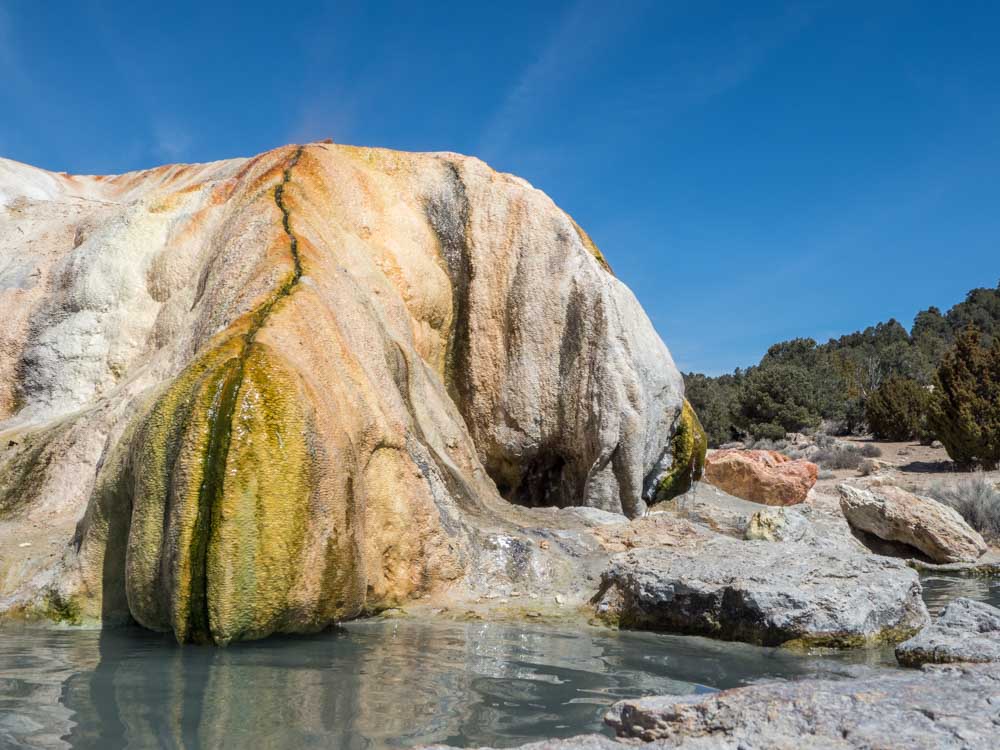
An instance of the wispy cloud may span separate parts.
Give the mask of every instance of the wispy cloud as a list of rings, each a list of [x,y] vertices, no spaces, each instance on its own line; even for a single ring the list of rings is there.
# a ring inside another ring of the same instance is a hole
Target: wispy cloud
[[[138,111],[144,116],[148,130],[141,137],[146,157],[162,162],[191,161],[197,130],[189,127],[177,113],[165,111],[156,94],[157,87],[143,66],[137,66],[127,52],[135,47],[132,39],[118,33],[113,13],[98,4],[86,5],[86,14],[91,25],[94,41],[101,46],[110,63],[110,67],[117,76],[119,85],[127,91],[131,100],[138,105]]]
[[[179,161],[188,158],[193,141],[192,133],[184,124],[171,117],[163,118],[152,117],[152,125],[153,149],[157,158],[169,162]]]
[[[731,26],[718,28],[712,39],[697,44],[689,40],[677,40],[677,45],[666,45],[662,66],[644,76],[637,76],[631,86],[625,87],[615,105],[617,110],[626,114],[625,120],[640,120],[653,112],[660,128],[672,119],[699,108],[750,81],[782,47],[789,43],[813,23],[823,6],[820,2],[789,5],[775,16],[754,18],[751,23],[739,17]]]
[[[7,89],[12,90],[16,87],[22,87],[29,83],[29,76],[18,50],[17,39],[13,20],[9,11],[6,6],[0,3],[0,71],[0,90]]]
[[[646,3],[630,4],[627,9],[591,0],[580,0],[568,11],[536,59],[525,66],[517,80],[507,93],[498,109],[483,129],[478,150],[480,156],[489,160],[495,158],[514,141],[519,130],[525,127],[546,108],[548,100],[556,94],[558,89],[569,86],[592,65],[597,53],[620,36],[646,10]]]

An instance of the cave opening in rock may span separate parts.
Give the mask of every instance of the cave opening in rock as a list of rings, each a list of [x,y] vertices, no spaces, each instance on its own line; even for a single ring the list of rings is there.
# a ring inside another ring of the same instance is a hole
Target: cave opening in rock
[[[913,559],[927,563],[935,562],[919,549],[902,542],[882,539],[876,535],[850,525],[851,534],[870,551],[881,556],[903,559]]]
[[[527,507],[567,507],[575,504],[565,477],[568,462],[558,453],[541,453],[532,458],[523,468],[518,479],[512,482],[501,477],[494,477],[500,494],[511,503]]]

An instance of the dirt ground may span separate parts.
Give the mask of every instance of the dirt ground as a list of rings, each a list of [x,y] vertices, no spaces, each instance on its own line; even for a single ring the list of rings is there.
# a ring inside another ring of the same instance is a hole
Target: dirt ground
[[[957,482],[984,473],[982,472],[959,472],[943,447],[924,446],[916,442],[883,442],[861,438],[841,439],[862,447],[868,444],[875,444],[883,453],[876,460],[886,464],[878,473],[899,487],[921,494],[933,485]],[[847,469],[833,471],[833,477],[819,480],[814,488],[817,493],[836,494],[836,486],[845,480],[861,478],[862,474],[856,470]],[[995,483],[1000,483],[1000,470],[984,474]]]

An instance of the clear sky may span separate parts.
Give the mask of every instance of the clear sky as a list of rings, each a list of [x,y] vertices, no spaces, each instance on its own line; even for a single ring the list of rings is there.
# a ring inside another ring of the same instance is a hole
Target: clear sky
[[[278,145],[330,137],[339,142],[414,150],[452,150],[480,156],[498,169],[519,174],[547,192],[593,236],[620,277],[634,290],[683,369],[715,373],[755,363],[771,342],[803,335],[823,340],[894,316],[909,326],[915,311],[932,304],[946,309],[974,286],[994,286],[1000,276],[1000,6],[994,2],[834,2],[801,4],[764,2],[517,2],[489,3],[113,2],[0,0],[0,155],[52,169],[86,173],[118,172],[177,161],[199,161],[254,154]]]

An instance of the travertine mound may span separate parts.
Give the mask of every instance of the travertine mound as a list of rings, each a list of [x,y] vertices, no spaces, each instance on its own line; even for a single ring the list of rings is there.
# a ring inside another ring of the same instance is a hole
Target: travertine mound
[[[670,445],[684,405],[682,377],[633,295],[613,275],[585,233],[543,193],[472,158],[313,144],[278,149],[250,159],[168,167],[111,177],[71,177],[0,160],[0,479],[0,612],[73,620],[130,615],[150,629],[173,631],[180,640],[222,642],[319,628],[441,588],[503,573],[550,580],[561,569],[555,550],[543,564],[526,552],[512,564],[513,534],[535,522],[521,506],[584,506],[636,516],[664,476],[683,471]]]

